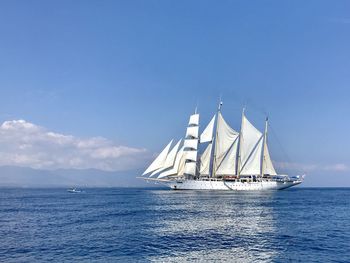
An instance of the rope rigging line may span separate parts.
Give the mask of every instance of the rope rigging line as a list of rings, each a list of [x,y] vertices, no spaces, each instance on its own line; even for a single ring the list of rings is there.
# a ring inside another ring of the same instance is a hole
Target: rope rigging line
[[[274,138],[277,142],[283,154],[286,159],[287,162],[292,163],[291,159],[287,153],[281,142],[278,137],[277,134],[269,122],[268,127],[269,125],[269,130],[272,131],[272,134]]]

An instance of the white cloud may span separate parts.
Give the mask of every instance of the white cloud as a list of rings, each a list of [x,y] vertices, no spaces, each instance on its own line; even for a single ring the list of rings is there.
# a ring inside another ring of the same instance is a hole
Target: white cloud
[[[301,172],[308,172],[316,169],[317,167],[317,165],[313,164],[297,163],[293,162],[274,162],[275,167],[279,170],[291,170]]]
[[[13,131],[21,129],[26,129],[27,131],[31,130],[34,131],[40,129],[39,127],[31,123],[27,122],[23,120],[14,120],[12,121],[6,121],[1,125],[1,129],[4,130],[9,130]]]
[[[332,171],[337,172],[343,172],[350,171],[350,167],[347,165],[342,163],[339,163],[330,165],[324,167],[324,170]]]
[[[5,121],[0,127],[0,165],[8,165],[25,166],[40,169],[72,168],[81,169],[93,168],[110,171],[127,170],[143,167],[150,156],[149,152],[145,149],[118,145],[107,139],[100,137],[85,138],[85,139],[75,137],[71,135],[66,135],[48,131],[44,128],[23,120],[14,120],[12,121]]]

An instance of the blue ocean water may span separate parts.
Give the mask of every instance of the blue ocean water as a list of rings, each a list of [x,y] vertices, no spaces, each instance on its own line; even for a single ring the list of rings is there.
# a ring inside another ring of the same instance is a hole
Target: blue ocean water
[[[69,193],[64,189],[0,189],[0,262],[7,262],[137,262],[321,262],[350,262],[350,189],[331,189],[301,188],[272,192],[222,192],[176,191],[160,189],[144,189],[110,188],[108,189],[87,189],[82,193]]]

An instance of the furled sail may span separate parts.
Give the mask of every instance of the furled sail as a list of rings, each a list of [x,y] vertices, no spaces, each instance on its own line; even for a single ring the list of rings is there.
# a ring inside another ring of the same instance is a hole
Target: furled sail
[[[210,163],[212,148],[212,143],[209,143],[205,150],[201,156],[200,161],[200,175],[209,175],[210,171]]]
[[[274,175],[278,175],[277,174],[275,170],[272,162],[270,156],[268,148],[267,143],[265,143],[264,156],[264,160],[263,165],[264,163],[263,172],[265,174]]]
[[[223,159],[235,140],[239,137],[239,133],[231,128],[226,122],[223,118],[220,112],[218,112],[217,134],[216,139],[215,165],[216,169],[220,166]],[[236,157],[236,152],[233,152],[231,157],[237,158]]]
[[[200,143],[211,142],[213,138],[213,134],[214,126],[216,116],[215,114],[209,123],[200,136]]]
[[[216,172],[217,175],[236,175],[236,166],[237,154],[239,137],[237,135],[237,137],[231,146],[228,152],[225,156],[218,168]]]
[[[168,176],[177,175],[178,175],[181,167],[180,166],[181,160],[185,158],[183,158],[183,153],[184,147],[185,146],[181,147],[179,151],[177,152],[174,164],[172,168],[167,170],[163,172],[158,175],[158,178],[163,178]]]
[[[240,152],[241,153],[240,160],[240,174],[245,175],[260,174],[261,170],[261,158],[263,142],[263,136],[261,132],[254,127],[243,114],[241,133]]]
[[[143,174],[144,175],[152,172],[162,167],[164,167],[163,166],[165,162],[171,145],[173,141],[172,139],[170,142],[157,157],[146,170]]]
[[[158,169],[154,171],[153,172],[150,176],[151,177],[156,174],[160,173],[160,172],[173,166],[180,144],[182,140],[181,138],[169,153],[167,156],[163,166]]]

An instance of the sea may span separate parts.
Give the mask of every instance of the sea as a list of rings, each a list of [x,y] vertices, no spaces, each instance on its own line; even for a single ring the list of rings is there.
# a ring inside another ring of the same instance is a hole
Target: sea
[[[79,193],[70,193],[65,189],[34,189],[0,188],[0,262],[350,262],[350,188],[303,188],[299,187],[281,191],[250,192],[212,191],[177,191],[160,188],[88,188]]]

